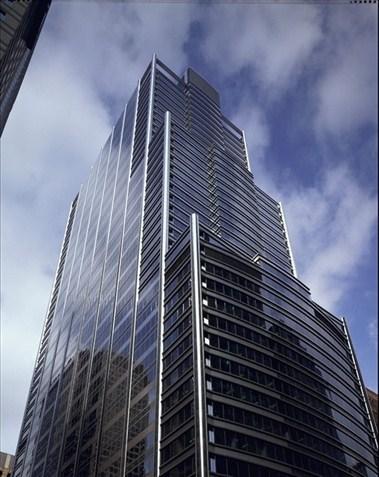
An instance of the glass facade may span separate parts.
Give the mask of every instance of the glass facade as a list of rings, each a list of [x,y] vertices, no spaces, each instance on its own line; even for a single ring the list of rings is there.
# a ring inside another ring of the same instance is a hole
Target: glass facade
[[[281,205],[256,186],[249,165],[244,133],[223,116],[217,91],[190,68],[180,78],[154,57],[99,155],[87,181],[72,204],[18,444],[14,475],[18,477],[79,477],[292,476],[375,476],[375,431],[345,322],[336,318],[312,301],[309,289],[297,279]]]

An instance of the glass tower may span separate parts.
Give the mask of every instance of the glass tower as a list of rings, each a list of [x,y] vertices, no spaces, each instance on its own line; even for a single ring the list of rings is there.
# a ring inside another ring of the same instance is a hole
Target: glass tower
[[[345,321],[333,316],[313,301],[308,288],[297,277],[281,205],[256,186],[250,169],[244,134],[222,114],[218,92],[191,68],[180,78],[154,56],[91,170],[90,177],[72,203],[17,448],[14,477],[153,477],[218,476],[251,477],[313,477],[376,476],[376,433]]]

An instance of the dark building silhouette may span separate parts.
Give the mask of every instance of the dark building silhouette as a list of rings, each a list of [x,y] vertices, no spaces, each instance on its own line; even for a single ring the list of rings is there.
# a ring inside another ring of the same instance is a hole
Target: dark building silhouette
[[[15,476],[183,477],[188,476],[281,477],[291,476],[314,477],[376,476],[376,439],[360,375],[345,322],[331,315],[312,300],[309,289],[297,278],[281,205],[256,186],[249,165],[244,133],[222,114],[218,92],[190,68],[180,78],[154,57],[104,146],[88,180],[72,203],[17,449]]]
[[[41,29],[52,0],[28,0],[11,1],[3,0],[0,5],[0,135],[1,135],[19,90],[34,50]]]

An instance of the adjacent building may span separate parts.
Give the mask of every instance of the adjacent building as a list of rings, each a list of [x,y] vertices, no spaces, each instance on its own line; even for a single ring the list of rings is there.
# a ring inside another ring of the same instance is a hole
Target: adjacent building
[[[282,206],[257,186],[250,168],[244,133],[223,115],[218,92],[191,68],[179,77],[154,56],[103,148],[88,179],[72,202],[17,449],[14,477],[56,477],[60,476],[139,477],[231,476],[238,477],[315,477],[376,476],[376,437],[361,377],[345,321],[335,317],[313,301],[308,287],[297,278]]]
[[[379,422],[378,401],[378,394],[376,393],[370,389],[366,388],[366,391],[368,399],[372,412],[374,420],[377,429],[378,431],[379,426]]]
[[[24,77],[42,26],[51,3],[51,0],[3,0],[0,5],[0,120],[0,136],[2,133]]]
[[[14,463],[14,455],[8,454],[9,453],[0,452],[0,477],[11,477]]]

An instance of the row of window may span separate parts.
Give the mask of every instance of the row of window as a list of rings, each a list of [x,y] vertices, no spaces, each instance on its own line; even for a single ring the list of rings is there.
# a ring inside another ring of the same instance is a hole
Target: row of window
[[[233,431],[219,428],[209,428],[210,437],[210,441],[217,445],[228,447],[240,451],[256,455],[263,458],[279,461],[291,466],[297,467],[324,477],[346,477],[346,473],[333,466],[327,464],[323,462],[311,457],[292,450],[288,448],[264,441],[260,439]]]
[[[164,325],[165,331],[169,329],[174,323],[178,321],[191,306],[191,296],[189,296],[181,303],[169,317],[165,318]]]
[[[222,267],[213,264],[209,262],[202,262],[202,269],[208,273],[221,278],[226,281],[234,283],[241,287],[254,292],[259,293],[260,287],[253,282],[244,277]],[[255,278],[260,278],[259,276]]]
[[[209,319],[209,323],[212,319],[213,326],[218,327],[230,333],[238,335],[269,349],[276,353],[281,354],[292,361],[297,362],[310,370],[315,370],[315,365],[314,361],[293,350],[293,349],[261,334],[250,330],[240,325],[237,325],[228,320],[217,317],[208,313],[206,315]],[[287,331],[276,325],[273,325],[262,318],[246,310],[219,299],[208,296],[205,304],[209,307],[238,318],[260,328],[267,329],[272,333],[278,334],[281,337],[290,337],[299,347],[299,340],[293,335],[291,336]]]
[[[176,431],[194,415],[194,402],[192,401],[183,407],[162,425],[162,436],[163,438],[172,432]]]
[[[178,379],[190,369],[192,368],[193,359],[192,358],[192,354],[191,354],[180,363],[163,381],[163,391],[167,390],[171,385],[175,383]]]
[[[104,474],[107,475],[113,475],[116,477],[121,472],[121,459],[119,458],[114,459],[114,456],[118,454],[122,448],[123,438],[123,427],[124,421],[122,416],[114,422],[107,428],[102,428],[101,438],[98,456],[98,466],[97,475],[104,475],[102,472],[106,466],[106,462],[113,461],[108,471],[113,471],[114,473]],[[66,472],[64,475],[73,475]]]
[[[148,356],[154,356],[154,362],[147,368],[137,365],[133,373],[133,380],[131,390],[131,400],[138,394],[146,387],[154,381],[156,377],[156,371],[155,360],[156,352],[155,347],[149,354]]]
[[[174,280],[171,280],[169,284],[165,287],[165,295],[169,297],[170,294],[186,276],[190,273],[191,265],[190,261],[188,260],[176,275]]]
[[[176,186],[180,187],[182,183],[191,187],[195,187],[201,193],[206,195],[205,193],[208,189],[208,177],[207,172],[204,168],[204,164],[199,161],[192,161],[192,155],[190,156],[190,160],[186,161],[186,155],[182,154],[180,160],[173,161],[175,162],[170,164],[170,181],[174,181]],[[175,142],[172,152],[181,154],[176,142]]]
[[[304,373],[278,359],[239,343],[222,337],[210,334],[209,337],[211,347],[217,348],[235,355],[241,358],[242,357],[266,367],[272,369],[288,376],[312,388],[326,398],[328,398],[329,391],[325,383],[320,382],[310,377]]]
[[[240,424],[247,427],[269,433],[274,434],[291,442],[299,444],[311,448],[345,464],[345,455],[340,449],[310,434],[288,425],[284,423],[250,411],[218,402],[210,402],[208,405],[208,414],[215,417]]]
[[[193,455],[186,459],[182,462],[178,464],[173,468],[163,474],[162,477],[188,477],[194,475],[195,469],[195,459]]]
[[[133,422],[130,422],[128,429],[128,440],[130,441],[139,434],[152,422],[154,422],[151,418],[150,414],[151,413],[147,412],[137,421]]]
[[[139,458],[147,449],[151,449],[153,447],[154,443],[155,437],[154,433],[151,432],[147,434],[145,438],[141,439],[137,444],[132,447],[128,449],[127,458],[127,462],[129,463]]]
[[[236,316],[241,313],[241,309],[235,305],[213,296],[207,295],[203,295],[204,303],[205,305],[214,307],[215,308],[226,313]],[[258,310],[261,311],[263,310],[263,303],[256,299],[242,293],[241,292],[239,301],[247,306],[249,306]]]
[[[312,395],[304,391],[298,387],[292,385],[287,382],[252,368],[219,356],[210,355],[206,360],[210,367],[233,375],[256,384],[270,388],[275,391],[283,394],[304,403],[309,406],[330,416],[332,416],[332,408],[324,402],[316,398]]]
[[[169,312],[177,303],[190,289],[191,287],[191,282],[192,281],[188,280],[181,285],[166,303],[165,306],[165,313],[169,313]]]
[[[186,431],[176,438],[162,449],[161,453],[161,457],[162,465],[168,461],[186,450],[186,449],[194,444],[194,428],[192,427]]]
[[[330,418],[324,418],[315,414],[310,408],[306,410],[300,408],[281,399],[266,394],[260,391],[253,390],[242,385],[229,382],[219,378],[212,377],[208,377],[207,382],[207,387],[210,391],[243,401],[254,406],[258,406],[286,417],[330,436],[334,439],[342,441],[344,445],[354,449],[363,455],[367,456],[367,450],[355,441],[334,427]],[[369,442],[366,434],[355,426],[354,431],[357,437],[363,445]],[[345,424],[351,432],[351,422],[347,420]]]
[[[212,474],[216,472],[218,476],[237,477],[290,477],[294,475],[291,470],[291,474],[284,473],[278,470],[260,466],[251,463],[228,457],[219,455],[210,455],[210,470]],[[302,473],[302,477],[308,477],[309,474]]]
[[[183,354],[192,344],[192,335],[189,335],[165,357],[163,361],[163,369],[165,370]]]
[[[206,288],[210,290],[215,291],[227,297],[229,297],[244,304],[249,306],[256,307],[257,303],[256,299],[244,293],[237,289],[231,287],[220,282],[216,281],[206,278],[203,283],[206,284]],[[250,282],[250,284],[253,288],[253,292],[260,293],[260,287]]]
[[[164,351],[166,351],[192,324],[192,318],[191,314],[186,315],[184,318],[164,339]]]
[[[256,326],[267,330],[271,333],[274,333],[289,340],[298,347],[304,348],[299,338],[285,329],[283,323],[279,326],[268,321],[241,307],[212,296],[207,296],[203,294],[203,305],[213,308],[221,313],[229,315],[250,323]],[[265,336],[256,334],[256,338],[260,340],[259,344],[285,356],[291,360],[299,362],[303,366],[311,370],[315,371],[316,366],[315,361],[308,358],[288,347]],[[346,369],[340,367],[329,358],[327,361],[323,355],[324,348],[312,350],[319,360],[323,362],[339,376],[343,373],[343,378],[351,381],[351,376],[346,375]],[[294,328],[300,330],[315,341],[322,343],[315,335],[308,332],[303,325],[291,320]],[[283,319],[285,315],[278,313],[277,319]],[[328,352],[332,353],[337,356],[332,348],[328,348]]]
[[[193,381],[192,377],[191,377],[172,392],[168,396],[163,399],[162,404],[162,413],[164,414],[174,407],[187,396],[193,391]]]
[[[189,235],[183,234],[182,238],[177,242],[177,246],[169,252],[166,262],[165,279],[166,286],[168,286],[174,278],[175,278],[176,274],[180,274],[182,268],[186,266],[189,261],[190,256],[189,241]]]
[[[204,146],[195,139],[187,130],[182,128],[178,124],[174,124],[171,131],[171,143],[174,153],[174,163],[186,162],[187,158],[190,158],[191,165],[203,173],[206,162],[206,154],[204,154]]]

